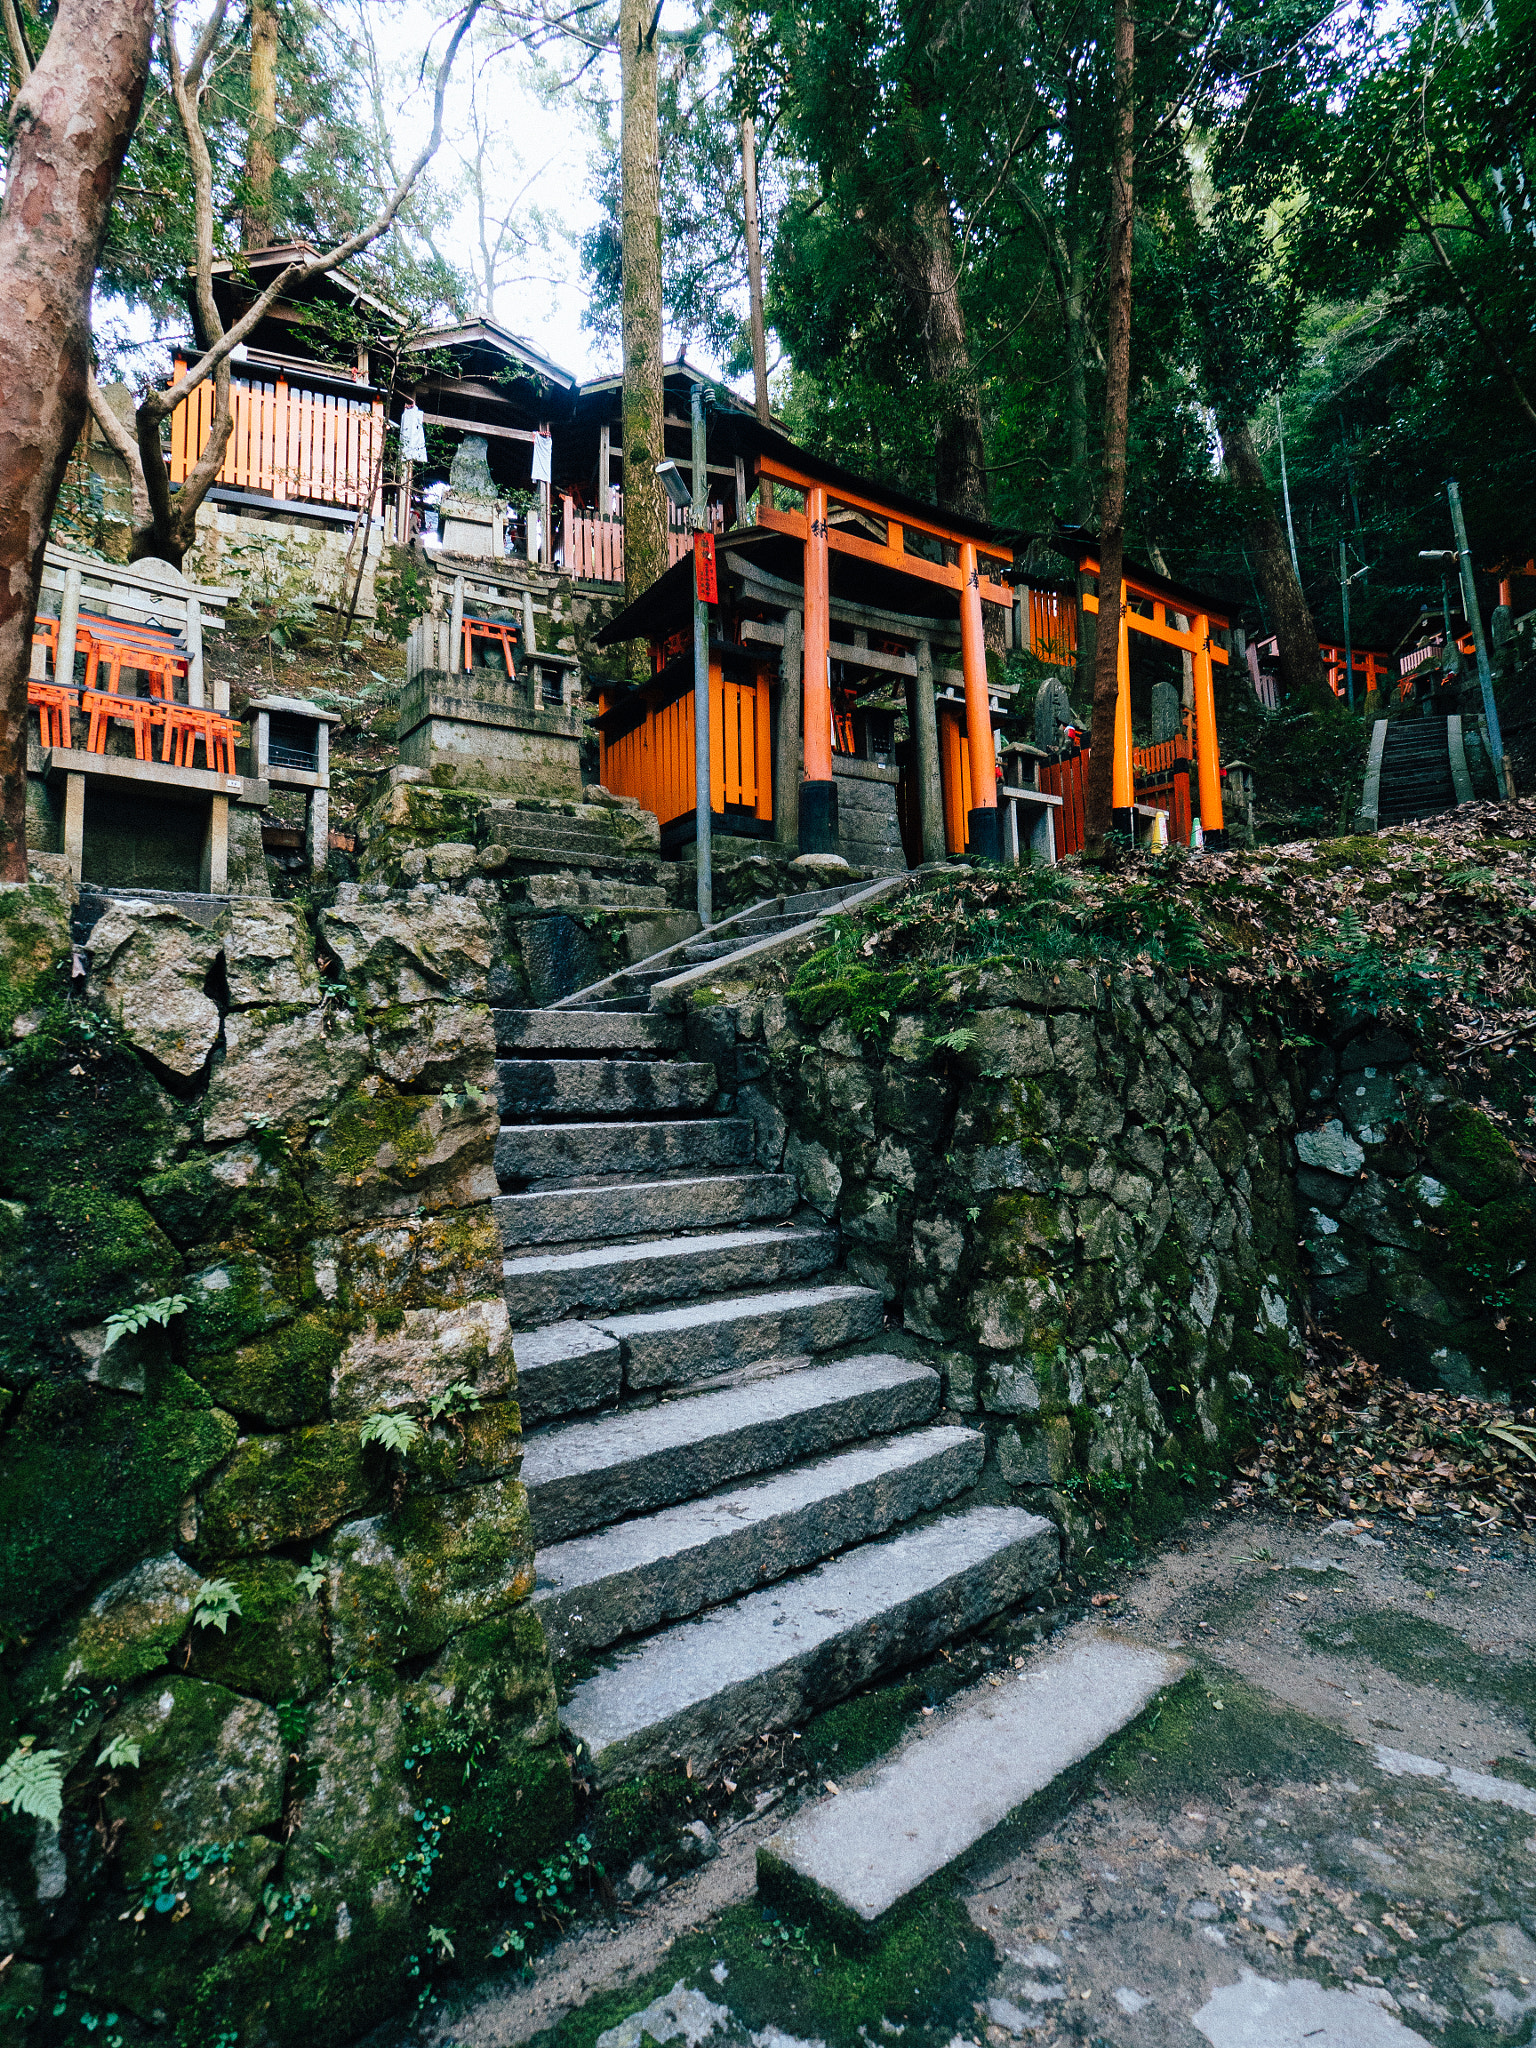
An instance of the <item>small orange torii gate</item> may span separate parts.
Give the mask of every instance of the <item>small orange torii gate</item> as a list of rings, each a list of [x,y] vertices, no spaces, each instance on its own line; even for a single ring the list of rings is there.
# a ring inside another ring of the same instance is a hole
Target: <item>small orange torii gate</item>
[[[803,510],[760,503],[756,524],[801,541],[804,551],[803,780],[800,796],[800,844],[804,851],[830,850],[836,842],[830,670],[830,553],[835,551],[954,592],[959,608],[970,802],[966,839],[972,855],[995,860],[1001,857],[996,764],[989,698],[982,603],[1012,610],[1013,589],[981,573],[982,558],[1010,568],[1013,553],[992,542],[980,543],[964,525],[898,508],[876,494],[834,483],[765,450],[756,459],[759,480],[804,494]],[[884,541],[829,523],[829,498],[835,506],[863,514],[886,529]],[[910,531],[936,547],[938,559],[906,545]]]
[[[1112,805],[1118,825],[1128,825],[1135,799],[1130,683],[1129,634],[1134,631],[1188,653],[1192,659],[1194,691],[1194,742],[1202,831],[1207,841],[1225,829],[1214,693],[1213,663],[1228,664],[1228,651],[1213,635],[1230,631],[1228,618],[1211,610],[1203,599],[1137,567],[1122,576],[1117,676],[1118,682],[1113,747]],[[1077,544],[1078,570],[1099,577],[1101,563],[1096,544]],[[1085,591],[1080,602],[1085,613],[1098,614],[1099,596]],[[1173,626],[1169,614],[1188,619],[1187,628]]]

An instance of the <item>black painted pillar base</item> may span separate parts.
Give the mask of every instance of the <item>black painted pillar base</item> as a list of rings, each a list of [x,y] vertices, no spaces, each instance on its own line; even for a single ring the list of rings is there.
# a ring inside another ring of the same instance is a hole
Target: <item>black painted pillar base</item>
[[[804,780],[800,786],[799,809],[799,849],[801,853],[839,853],[837,786],[835,781],[819,782]]]
[[[1215,852],[1228,850],[1229,843],[1227,830],[1223,827],[1205,831],[1203,835],[1205,848],[1210,851]]]
[[[979,807],[968,812],[968,837],[967,854],[974,859],[999,862],[1002,856],[1000,813],[997,807]]]
[[[1113,807],[1111,815],[1111,829],[1134,842],[1134,829],[1135,815],[1131,806]]]

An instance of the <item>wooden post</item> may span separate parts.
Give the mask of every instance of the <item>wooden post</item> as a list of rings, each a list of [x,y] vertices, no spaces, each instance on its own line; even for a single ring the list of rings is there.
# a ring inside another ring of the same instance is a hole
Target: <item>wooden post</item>
[[[911,719],[915,741],[922,858],[925,863],[944,861],[947,851],[944,817],[944,799],[934,694],[931,645],[926,639],[916,644],[916,674],[911,687]]]
[[[553,564],[552,501],[552,481],[541,482],[539,489],[540,498],[541,536],[540,560],[543,567],[550,568]],[[546,436],[551,434],[550,422],[540,424],[539,432]]]
[[[744,459],[738,454],[734,459],[736,498],[734,523],[738,528],[744,523],[748,494]]]
[[[792,609],[784,615],[784,638],[781,654],[774,814],[775,840],[798,850],[800,790],[802,767],[801,707],[802,614]]]
[[[205,701],[204,658],[200,602],[196,595],[189,595],[186,601],[186,640],[188,656],[188,702],[191,707],[202,707]],[[228,680],[217,679],[214,686],[214,709],[227,714],[229,707]]]
[[[461,573],[455,577],[452,594],[451,607],[449,656],[447,667],[449,673],[457,673],[462,665],[463,616],[464,606],[464,578]]]
[[[81,571],[78,565],[71,565],[66,569],[61,604],[54,682],[69,687],[74,683],[74,664],[81,591]]]
[[[1113,813],[1124,813],[1114,821],[1120,829],[1131,831],[1133,827],[1134,779],[1132,756],[1132,727],[1126,590],[1122,581],[1117,662],[1117,692],[1114,729],[1112,790],[1111,801]]]
[[[1220,784],[1209,618],[1200,614],[1193,623],[1199,644],[1194,655],[1195,719],[1198,756],[1198,779],[1202,833],[1208,845],[1213,832],[1224,833],[1224,815]]]
[[[977,554],[973,541],[960,542],[959,565],[961,574],[960,619],[972,804],[968,818],[968,850],[973,857],[995,861],[1001,858],[995,756],[991,720]]]
[[[598,511],[600,519],[611,519],[611,425],[606,422],[600,426],[599,443],[598,497]]]
[[[228,884],[228,823],[229,799],[225,796],[215,796],[210,799],[209,820],[202,853],[201,870],[201,893],[217,895],[226,894]]]
[[[804,853],[836,852],[838,847],[837,793],[833,770],[829,663],[830,609],[827,492],[824,485],[812,484],[806,489],[807,536],[804,551],[804,649],[802,694],[804,782],[800,793],[799,846]]]

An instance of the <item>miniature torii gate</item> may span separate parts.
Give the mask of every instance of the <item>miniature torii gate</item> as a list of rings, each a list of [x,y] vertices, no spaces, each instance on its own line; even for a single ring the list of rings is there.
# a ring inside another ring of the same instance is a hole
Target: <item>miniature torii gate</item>
[[[1228,664],[1228,650],[1213,639],[1213,630],[1228,631],[1228,619],[1202,607],[1203,601],[1169,583],[1133,571],[1122,576],[1117,676],[1118,684],[1113,746],[1112,806],[1119,824],[1128,823],[1135,800],[1130,689],[1129,632],[1135,631],[1191,654],[1193,668],[1195,745],[1201,826],[1206,839],[1225,830],[1214,694],[1213,663]],[[1097,552],[1078,546],[1079,569],[1098,577],[1101,562]],[[1081,601],[1085,613],[1098,614],[1099,596],[1085,591]],[[1170,612],[1191,620],[1185,630],[1170,624]]]
[[[996,762],[990,713],[982,604],[991,602],[1008,611],[1014,602],[1012,588],[981,574],[981,556],[1011,567],[1013,554],[992,542],[980,543],[960,526],[894,509],[878,497],[828,483],[766,451],[757,457],[757,475],[766,482],[785,485],[804,494],[803,511],[760,503],[756,523],[802,541],[804,551],[803,754],[799,842],[804,853],[836,850],[836,824],[830,671],[830,551],[834,550],[950,589],[958,596],[972,805],[968,813],[968,849],[976,858],[1001,858]],[[829,525],[829,498],[837,505],[870,515],[886,526],[885,543]],[[905,547],[908,528],[938,542],[941,560],[932,560]],[[941,559],[950,548],[958,560]]]

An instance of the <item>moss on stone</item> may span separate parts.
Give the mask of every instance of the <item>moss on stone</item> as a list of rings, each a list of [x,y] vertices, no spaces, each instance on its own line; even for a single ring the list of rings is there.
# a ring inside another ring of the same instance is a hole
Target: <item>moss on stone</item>
[[[308,1314],[279,1329],[260,1342],[232,1352],[195,1358],[189,1369],[220,1405],[244,1420],[281,1428],[319,1420],[324,1414],[333,1372],[348,1338],[334,1319]]]
[[[210,1563],[206,1575],[225,1579],[235,1587],[241,1614],[230,1619],[223,1634],[213,1627],[192,1630],[190,1671],[194,1675],[275,1704],[289,1700],[302,1700],[318,1691],[327,1681],[326,1617],[319,1597],[300,1591],[294,1563],[290,1559],[266,1557]]]
[[[1530,1190],[1514,1147],[1497,1127],[1470,1104],[1452,1100],[1438,1106],[1433,1121],[1428,1170],[1475,1206]]]
[[[143,1555],[168,1546],[183,1498],[234,1449],[237,1427],[184,1375],[168,1365],[153,1375],[146,1398],[123,1397],[76,1380],[42,1382],[27,1393],[0,1446],[0,1609],[8,1631],[29,1634],[59,1614],[71,1600]]]
[[[222,1556],[271,1549],[313,1538],[348,1517],[362,1513],[389,1483],[384,1461],[365,1452],[356,1422],[303,1426],[280,1436],[251,1436],[240,1443],[228,1465],[209,1488],[199,1506],[196,1541],[199,1556]]]

